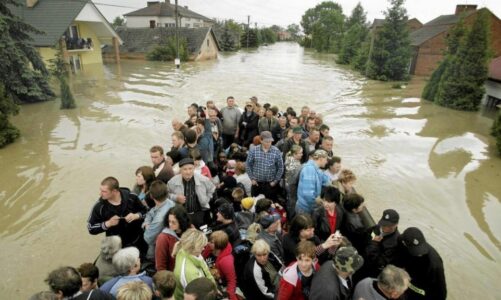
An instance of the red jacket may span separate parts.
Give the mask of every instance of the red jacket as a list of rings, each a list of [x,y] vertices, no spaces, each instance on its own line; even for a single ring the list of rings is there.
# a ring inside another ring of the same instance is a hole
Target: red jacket
[[[237,300],[235,292],[237,284],[237,280],[236,275],[234,263],[234,258],[232,254],[232,247],[230,243],[228,243],[227,247],[219,254],[216,260],[215,265],[219,272],[222,280],[227,283],[227,288],[228,296],[230,300]]]
[[[172,255],[173,249],[175,244],[179,238],[176,233],[171,230],[167,228],[163,228],[165,229],[158,235],[156,242],[155,251],[155,260],[156,270],[159,271],[164,270],[173,271],[175,264],[175,259]]]
[[[280,279],[279,288],[277,299],[280,300],[305,300],[305,299],[302,293],[302,283],[298,275],[297,261],[292,263],[284,270],[282,278]],[[319,267],[318,263],[315,263],[314,268],[315,271],[318,271]]]

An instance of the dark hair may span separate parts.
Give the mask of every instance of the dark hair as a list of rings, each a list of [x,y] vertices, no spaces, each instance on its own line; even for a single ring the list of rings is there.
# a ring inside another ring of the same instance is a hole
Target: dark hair
[[[101,184],[102,186],[106,186],[108,187],[110,191],[117,190],[119,189],[119,184],[118,180],[114,177],[109,176],[111,177],[106,177],[106,178],[102,180]]]
[[[62,292],[63,296],[67,297],[73,295],[79,291],[82,285],[82,281],[80,275],[76,269],[72,267],[66,266],[68,267],[61,267],[49,273],[49,274],[45,281],[49,286],[54,293]]]
[[[170,157],[175,165],[177,163],[183,158],[178,150],[170,150],[166,155]]]
[[[234,98],[233,96],[229,96],[228,95],[227,100],[231,99],[235,99]]]
[[[334,202],[337,204],[339,204],[341,199],[341,195],[339,190],[336,187],[332,186],[327,186],[325,187],[324,187],[321,193],[321,198],[327,202],[331,202],[330,203]]]
[[[148,166],[141,166],[136,170],[135,175],[141,173],[145,181],[146,191],[148,191],[152,182],[155,180],[155,174],[152,167]]]
[[[351,193],[346,195],[345,195],[343,199],[343,205],[345,210],[349,212],[350,212],[354,209],[356,209],[364,202],[364,198],[360,195],[356,193]]]
[[[164,298],[169,298],[173,296],[176,286],[175,276],[174,276],[173,272],[165,270],[161,270],[163,271],[159,271],[153,276],[153,280],[156,288],[160,293],[163,299]]]
[[[341,158],[337,156],[333,156],[332,158],[329,158],[325,166],[326,169],[330,168],[332,166],[336,163],[341,163]]]
[[[163,181],[159,180],[156,180],[151,183],[150,190],[150,194],[151,198],[160,202],[162,202],[166,200],[168,193],[167,186]]]
[[[186,143],[191,144],[196,142],[197,135],[195,131],[191,129],[189,129],[184,133],[185,141]]]
[[[294,117],[292,118],[297,118],[297,114],[293,109],[292,111],[288,111],[287,114],[289,116]]]
[[[169,215],[174,215],[177,220],[178,221],[181,233],[177,235],[179,235],[179,236],[191,227],[191,222],[186,209],[183,206],[179,205],[175,205],[174,207],[170,208],[164,219],[164,225],[165,227],[169,227]]]
[[[162,147],[158,145],[154,145],[156,146],[152,146],[150,149],[150,153],[159,152],[160,152],[161,155],[165,154],[164,153],[164,151]]]
[[[193,127],[195,124],[190,120],[188,120],[184,122],[184,126],[185,125],[188,127]],[[185,136],[185,140],[186,142],[186,138]]]
[[[190,154],[191,158],[194,160],[202,160],[202,156],[200,150],[196,148],[192,150],[191,150],[189,154]]]
[[[217,297],[217,290],[215,284],[209,279],[205,277],[201,277],[191,281],[185,288],[183,293],[187,294],[194,295],[196,300],[215,300]]]
[[[28,299],[31,300],[56,300],[58,299],[56,295],[53,292],[49,291],[42,291],[33,295]]]
[[[269,199],[263,198],[257,201],[255,205],[255,213],[256,215],[263,211],[268,212],[271,207],[272,203],[273,202]]]
[[[301,230],[310,228],[314,227],[314,224],[312,219],[310,215],[304,214],[297,214],[293,219],[290,226],[289,231],[290,236],[294,238],[298,238]]]
[[[81,277],[84,277],[89,278],[90,281],[93,282],[99,278],[99,270],[94,264],[90,263],[82,263],[78,268],[78,273],[79,271]]]
[[[267,111],[271,106],[271,104],[270,103],[266,103],[263,105],[263,109],[264,107]]]

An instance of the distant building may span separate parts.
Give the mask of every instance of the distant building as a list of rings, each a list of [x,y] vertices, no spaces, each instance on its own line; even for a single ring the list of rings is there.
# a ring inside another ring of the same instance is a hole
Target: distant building
[[[166,2],[152,1],[147,2],[147,7],[125,14],[126,24],[127,28],[142,28],[171,27],[175,27],[175,5],[171,4],[169,0],[164,1]],[[187,6],[178,6],[179,27],[192,28],[210,27],[215,23],[213,20],[190,10],[189,10]]]
[[[481,11],[486,11],[489,18],[491,49],[496,57],[501,56],[501,20],[485,7],[477,11],[477,5],[457,5],[455,14],[449,15],[442,15],[423,25],[423,27],[415,31],[410,34],[411,40],[411,44],[413,47],[413,55],[411,63],[410,73],[416,75],[423,75],[427,76],[431,74],[443,58],[443,54],[446,49],[446,38],[450,29],[459,21],[462,15],[464,18],[465,26],[470,27],[473,23]]]
[[[409,32],[412,32],[422,27],[424,25],[416,18],[412,18],[407,21],[407,26],[409,30]],[[376,29],[384,24],[384,19],[379,19],[375,18],[373,22],[369,28],[372,29]]]
[[[501,104],[501,55],[490,62],[489,68],[488,79],[485,83],[485,87],[486,91],[483,102],[490,108],[492,108],[500,104]]]
[[[145,59],[146,54],[158,45],[163,43],[170,37],[175,37],[175,28],[168,27],[146,28],[133,28],[122,27],[115,29],[123,41],[123,43],[120,47],[120,52],[121,58],[130,59]],[[189,60],[194,61],[216,59],[220,50],[219,44],[211,27],[203,27],[201,28],[179,28],[179,36],[187,40],[189,55]],[[112,49],[108,47],[102,50],[105,56],[113,55]]]
[[[118,57],[118,49],[121,39],[94,4],[89,0],[16,0],[22,5],[9,7],[14,15],[18,16],[24,21],[45,34],[32,34],[32,43],[40,53],[44,61],[47,65],[50,59],[54,58],[56,54],[55,46],[59,43],[63,51],[63,56],[69,63],[73,72],[77,72],[90,64],[103,64],[101,46],[106,44],[111,46],[113,57]]]
[[[291,36],[292,37],[290,32],[286,31],[280,31],[277,33],[277,37],[279,41],[284,41],[291,40]]]

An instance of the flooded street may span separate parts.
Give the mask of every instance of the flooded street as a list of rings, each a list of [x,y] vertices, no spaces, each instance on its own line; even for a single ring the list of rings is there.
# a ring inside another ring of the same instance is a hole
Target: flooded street
[[[348,69],[336,65],[333,56],[306,52],[296,44],[279,43],[252,51],[221,55],[217,61],[184,64],[181,70],[176,70],[172,63],[129,61],[97,67],[88,67],[71,81],[78,109],[66,111],[59,110],[59,101],[22,106],[20,114],[12,119],[23,135],[15,144],[0,150],[0,210],[0,247],[2,251],[0,262],[4,270],[0,299],[25,299],[35,292],[48,289],[43,281],[50,270],[63,265],[77,266],[84,262],[93,262],[99,251],[99,242],[104,235],[92,236],[87,233],[86,218],[98,196],[100,180],[109,175],[117,177],[122,186],[132,187],[135,170],[142,165],[150,165],[148,148],[156,143],[170,148],[171,120],[176,117],[186,119],[186,106],[193,102],[204,103],[212,98],[220,108],[231,94],[241,106],[250,96],[256,95],[262,103],[268,102],[279,105],[282,110],[291,105],[298,111],[305,104],[323,115],[335,139],[334,152],[343,158],[343,165],[358,174],[357,189],[364,196],[375,220],[385,208],[394,208],[401,214],[400,231],[412,225],[421,228],[428,240],[442,256],[446,271],[449,299],[499,299],[501,271],[501,160],[495,153],[493,138],[489,135],[493,113],[470,113],[448,110],[419,99],[424,81],[415,77],[405,89],[391,89],[391,83],[369,81]]]

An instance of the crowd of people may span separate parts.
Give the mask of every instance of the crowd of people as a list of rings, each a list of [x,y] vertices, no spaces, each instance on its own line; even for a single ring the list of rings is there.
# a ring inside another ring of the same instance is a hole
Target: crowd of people
[[[341,157],[334,155],[332,133],[319,114],[304,105],[298,114],[291,106],[284,111],[267,103],[261,105],[254,96],[240,110],[233,97],[227,97],[226,106],[219,110],[211,100],[204,107],[195,103],[189,106],[186,121],[173,120],[170,150],[157,145],[150,148],[151,166],[140,166],[135,172],[136,183],[132,189],[121,187],[118,180],[111,176],[100,181],[100,197],[91,210],[87,225],[89,233],[94,235],[105,233],[98,259],[77,267],[65,266],[50,272],[46,280],[51,291],[36,293],[31,299],[117,299],[121,300],[172,299],[282,299],[342,300],[425,299],[446,299],[446,284],[442,259],[435,249],[428,243],[420,229],[411,226],[401,233],[398,227],[400,216],[394,208],[386,209],[377,223],[367,216],[364,197],[354,189],[357,178],[353,171],[343,168]]]

